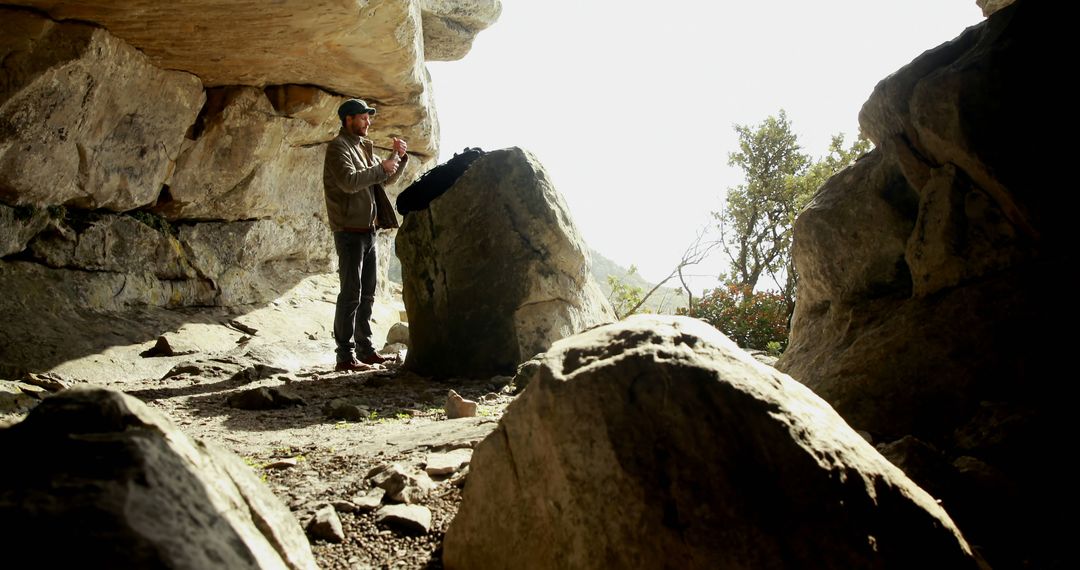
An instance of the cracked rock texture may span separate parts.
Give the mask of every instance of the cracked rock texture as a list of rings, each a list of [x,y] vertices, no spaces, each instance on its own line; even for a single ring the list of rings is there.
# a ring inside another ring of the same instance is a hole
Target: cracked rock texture
[[[101,208],[123,211],[153,202],[172,170],[187,131],[205,100],[202,86],[196,75],[156,68],[143,53],[101,28],[81,23],[55,22],[26,11],[0,8],[0,57],[3,80],[0,84],[0,199],[10,204],[63,204],[90,209]]]
[[[468,52],[477,33],[493,24],[501,13],[501,3],[497,0],[422,0],[422,8],[424,47],[424,58],[428,61],[447,61],[460,59]]]
[[[612,309],[591,277],[587,251],[563,200],[535,156],[517,147],[486,153],[445,194],[433,201],[428,209],[407,214],[395,242],[402,267],[403,295],[409,320],[410,346],[405,366],[421,373],[473,377],[512,374],[519,363],[546,349],[554,341],[597,324],[614,320]]]
[[[461,506],[445,537],[443,561],[447,569],[550,568],[978,568],[975,556],[942,507],[876,451],[823,401],[801,384],[754,359],[712,327],[694,318],[639,315],[556,342],[543,357],[526,391],[508,407],[496,430],[475,448]]]
[[[167,3],[145,0],[66,2],[55,0],[15,0],[17,4],[37,8],[56,20],[74,20],[97,23],[141,52],[158,68],[184,70],[199,77],[207,87],[247,85],[261,88],[276,85],[315,85],[332,92],[362,97],[394,114],[408,117],[400,134],[410,140],[410,149],[429,156],[437,154],[437,127],[424,60],[423,16],[420,0],[335,0],[313,3],[302,0],[259,1],[183,0]],[[442,50],[463,56],[471,44],[471,36],[456,39],[464,45]],[[439,18],[432,25],[442,25]]]

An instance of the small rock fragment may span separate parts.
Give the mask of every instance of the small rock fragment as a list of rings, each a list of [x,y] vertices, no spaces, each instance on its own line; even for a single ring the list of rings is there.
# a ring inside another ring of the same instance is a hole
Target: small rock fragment
[[[24,383],[39,387],[51,392],[56,392],[72,387],[72,382],[68,381],[56,374],[50,373],[44,373],[40,374],[32,373],[28,373],[22,380]]]
[[[177,364],[160,379],[163,380],[184,374],[197,375],[201,374],[203,371],[202,367],[189,363],[182,364]]]
[[[323,410],[328,419],[338,419],[350,421],[361,421],[367,419],[370,413],[368,408],[357,405],[345,399],[338,399],[330,400],[324,407]]]
[[[399,464],[391,464],[377,468],[368,474],[373,485],[385,490],[385,496],[394,501],[406,503],[412,503],[425,496],[434,487],[434,483],[426,473],[414,474],[409,472]]]
[[[454,419],[466,417],[475,417],[477,414],[477,403],[463,398],[453,390],[450,389],[446,403],[444,406],[448,419]]]
[[[342,542],[345,538],[343,529],[339,518],[333,506],[328,505],[319,509],[314,515],[307,525],[307,529],[309,536],[313,539],[319,539],[337,543]]]
[[[175,353],[168,340],[165,336],[159,336],[154,346],[140,353],[140,356],[145,357],[161,357],[174,356]]]
[[[233,320],[229,322],[229,325],[238,330],[242,332],[253,336],[257,334],[258,330],[237,320]]]
[[[391,326],[387,334],[386,342],[388,345],[399,344],[405,345],[407,347],[409,343],[409,328],[407,324],[399,322]]]
[[[248,410],[261,410],[276,409],[305,404],[304,400],[285,390],[274,388],[260,387],[235,393],[227,398],[226,403],[229,407]]]
[[[378,510],[376,514],[376,523],[391,529],[399,533],[414,536],[428,533],[431,525],[431,512],[427,507],[416,505],[388,505]]]
[[[354,495],[350,501],[361,511],[369,511],[374,510],[379,507],[385,494],[385,490],[381,488],[369,489],[366,493]]]
[[[297,466],[298,462],[297,458],[293,457],[294,458],[287,458],[283,459],[264,465],[264,469],[286,469]]]
[[[358,511],[357,505],[349,501],[345,500],[338,500],[333,502],[332,501],[332,505],[337,512],[352,513]]]
[[[471,449],[463,448],[444,453],[433,453],[428,455],[425,470],[429,476],[449,475],[454,473],[470,463],[473,450]]]

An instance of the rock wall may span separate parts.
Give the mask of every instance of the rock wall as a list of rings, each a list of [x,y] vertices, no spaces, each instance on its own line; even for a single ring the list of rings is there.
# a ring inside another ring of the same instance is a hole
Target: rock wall
[[[438,127],[425,67],[425,22],[431,22],[432,53],[449,60],[466,54],[473,35],[494,22],[500,12],[499,2],[367,2],[360,6],[345,0],[324,3],[184,1],[167,4],[139,1],[77,3],[28,0],[0,8],[0,229],[0,263],[37,262],[54,269],[154,276],[161,281],[196,280],[180,289],[203,291],[198,296],[170,296],[170,304],[227,304],[265,300],[289,284],[228,275],[285,264],[303,272],[331,270],[333,245],[323,222],[321,168],[325,145],[339,130],[336,107],[345,96],[361,96],[379,107],[379,121],[372,133],[377,146],[387,149],[391,135],[407,138],[414,157],[403,186],[437,156]],[[116,215],[133,212],[162,231],[155,237],[133,219]],[[243,251],[219,256],[225,244],[245,247]],[[145,291],[131,299],[160,298]]]
[[[153,202],[172,171],[187,129],[194,121],[204,101],[202,85],[194,74],[157,69],[141,52],[101,28],[81,23],[58,23],[26,11],[0,8],[2,27],[3,84],[0,93],[0,199],[10,204],[64,204],[80,208],[125,211]]]
[[[394,135],[408,140],[413,160],[391,197],[433,163],[438,153],[438,125],[425,64],[425,22],[430,22],[434,56],[445,60],[466,54],[474,34],[493,23],[501,11],[498,1],[404,1],[258,2],[182,1],[165,4],[140,0],[73,2],[27,0],[0,7],[0,279],[9,293],[0,303],[5,314],[26,315],[70,305],[44,294],[73,295],[82,310],[120,310],[134,306],[243,305],[271,300],[309,274],[334,270],[333,238],[326,226],[321,177],[325,145],[340,129],[335,109],[345,97],[363,97],[380,110],[372,133],[376,146],[386,152]],[[384,276],[393,238],[382,236],[379,241]],[[0,343],[18,343],[17,326],[0,333]]]
[[[1056,16],[1047,3],[1016,1],[950,42],[929,51],[879,83],[860,113],[860,125],[878,148],[827,182],[795,223],[794,254],[800,282],[789,347],[777,366],[808,385],[833,405],[852,426],[886,442],[912,435],[941,450],[959,471],[976,462],[1003,474],[1027,494],[1024,500],[1004,505],[998,493],[965,503],[997,506],[995,533],[968,536],[975,543],[995,550],[990,563],[1052,567],[1059,538],[1053,525],[1024,506],[1052,501],[1069,487],[1050,460],[1065,417],[1059,396],[1041,387],[1059,375],[1043,348],[1071,335],[1073,304],[1056,293],[1062,268],[1073,264],[1069,218],[1078,206],[1075,193],[1057,191],[1066,178],[1064,150],[1054,143],[1065,103],[1052,79],[1032,63],[1055,58]],[[953,513],[962,526],[986,519],[987,511],[962,510]]]

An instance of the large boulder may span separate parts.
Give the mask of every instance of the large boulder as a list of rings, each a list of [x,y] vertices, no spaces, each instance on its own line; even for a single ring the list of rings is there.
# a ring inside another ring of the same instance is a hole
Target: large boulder
[[[1069,107],[1051,78],[1032,63],[1056,58],[1059,14],[1047,3],[1018,0],[953,40],[927,52],[879,83],[860,113],[860,124],[878,148],[824,185],[796,221],[793,254],[800,281],[789,346],[776,367],[807,384],[854,426],[885,442],[913,435],[941,450],[950,462],[968,454],[1009,476],[1028,496],[1013,505],[1037,505],[1055,501],[1072,486],[1052,461],[1069,415],[1059,394],[1037,387],[1060,375],[1057,362],[1045,355],[1045,347],[1072,335],[1075,308],[1054,291],[1062,268],[1073,266],[1074,254],[1071,217],[1079,204],[1075,193],[1058,191],[1068,176],[1064,146],[1040,143],[1058,137],[1060,109]],[[1026,507],[1002,512],[1001,520],[1028,521],[1005,540],[975,532],[968,538],[987,547],[991,564],[1048,567],[1063,560],[1065,537],[1057,526]],[[986,407],[1024,409],[1024,421],[990,427],[985,432],[1009,444],[964,450],[963,427],[977,423]],[[997,498],[987,494],[981,502],[994,504]],[[955,513],[961,520],[975,518],[967,513]]]
[[[474,162],[447,193],[431,203],[428,209],[407,214],[395,242],[402,267],[403,295],[409,320],[411,345],[405,365],[421,373],[481,377],[513,373],[519,363],[546,349],[553,341],[614,318],[611,307],[589,275],[587,251],[562,198],[535,157],[520,148],[509,148],[488,153]]]
[[[22,423],[0,431],[0,443],[11,462],[0,474],[0,525],[6,540],[41,565],[52,567],[84,567],[90,560],[97,567],[240,568],[268,568],[313,569],[317,567],[304,532],[288,510],[237,456],[212,444],[190,440],[164,417],[131,396],[105,389],[73,389],[44,400]]]
[[[447,568],[977,568],[977,560],[944,510],[852,430],[827,404],[798,382],[756,361],[708,324],[685,317],[638,316],[557,342],[548,350],[524,394],[508,408],[495,431],[476,447],[461,507],[445,536],[443,561]]]
[[[14,204],[67,204],[87,208],[129,209],[153,202],[172,171],[187,130],[205,99],[199,78],[187,73],[159,69],[142,53],[103,29],[81,23],[57,23],[28,11],[0,8],[0,60],[4,60],[0,94],[0,200]]]
[[[1053,16],[1038,3],[1016,2],[948,44],[929,51],[879,84],[860,115],[862,126],[878,147],[869,155],[828,181],[796,221],[793,256],[801,279],[789,347],[777,365],[821,394],[854,426],[892,440],[911,433],[935,441],[948,434],[976,411],[979,402],[1022,393],[1021,387],[1052,367],[1035,346],[1039,339],[1064,338],[1070,333],[1047,319],[1055,300],[1042,290],[1069,256],[1067,214],[1078,199],[1070,194],[1052,202],[1048,196],[1065,174],[1064,163],[1038,158],[1042,150],[1022,141],[1047,140],[1055,122],[1028,62],[1054,53],[1038,32]]]

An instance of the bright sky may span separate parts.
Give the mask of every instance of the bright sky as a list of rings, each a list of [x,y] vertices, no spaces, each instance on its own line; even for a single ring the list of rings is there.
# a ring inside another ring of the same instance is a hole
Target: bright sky
[[[949,40],[983,19],[975,0],[664,0],[502,0],[503,12],[497,24],[479,34],[470,53],[461,61],[428,63],[441,127],[441,162],[468,146],[492,150],[517,145],[537,155],[568,204],[577,225],[589,246],[625,266],[636,263],[645,279],[655,282],[669,274],[699,230],[712,223],[710,212],[720,209],[725,190],[742,182],[739,171],[726,165],[728,154],[738,149],[733,124],[755,124],[784,108],[804,148],[816,157],[824,153],[832,133],[845,132],[850,142],[858,133],[857,114],[876,83],[924,51]],[[696,290],[717,286],[716,276],[727,266],[722,252],[693,271],[703,275],[693,283]]]

